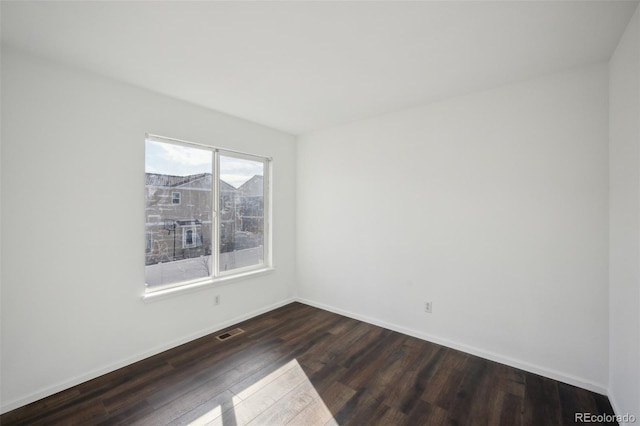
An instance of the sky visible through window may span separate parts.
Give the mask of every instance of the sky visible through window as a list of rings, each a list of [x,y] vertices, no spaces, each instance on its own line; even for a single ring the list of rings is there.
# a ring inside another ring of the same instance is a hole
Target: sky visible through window
[[[146,140],[145,172],[177,176],[185,176],[203,173],[212,173],[213,153],[209,150],[183,146],[175,144],[158,142]],[[237,188],[256,175],[263,175],[263,163],[225,156],[220,156],[220,179]]]

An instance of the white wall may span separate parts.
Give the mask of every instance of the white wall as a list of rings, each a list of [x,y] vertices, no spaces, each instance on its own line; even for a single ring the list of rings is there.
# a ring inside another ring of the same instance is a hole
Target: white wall
[[[640,9],[637,9],[610,62],[610,279],[610,359],[609,396],[616,413],[623,415],[627,413],[640,417]]]
[[[298,147],[298,219],[297,226],[299,298],[310,303],[604,393],[608,382],[608,76],[606,64],[599,64],[301,136]],[[424,301],[433,301],[433,314],[424,313]]]
[[[277,131],[3,48],[2,55],[2,314],[2,412],[126,364],[291,300],[294,293],[295,245],[295,137]],[[143,302],[144,268],[143,202],[144,186],[144,138],[146,132],[274,157],[274,273],[222,286],[147,303]],[[221,306],[213,307],[214,294],[221,295]]]

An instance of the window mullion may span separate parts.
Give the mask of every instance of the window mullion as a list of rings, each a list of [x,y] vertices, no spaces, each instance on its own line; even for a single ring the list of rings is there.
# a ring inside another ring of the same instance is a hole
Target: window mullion
[[[212,249],[212,277],[219,277],[219,264],[220,242],[220,188],[219,165],[219,151],[214,148],[213,153],[214,159],[213,163],[212,180],[213,202],[212,211],[212,225],[211,229]]]

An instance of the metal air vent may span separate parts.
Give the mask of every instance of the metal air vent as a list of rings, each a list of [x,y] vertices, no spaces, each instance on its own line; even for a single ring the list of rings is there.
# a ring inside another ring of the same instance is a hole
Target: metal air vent
[[[245,331],[239,328],[236,328],[221,334],[215,337],[219,340],[223,341],[242,333]]]

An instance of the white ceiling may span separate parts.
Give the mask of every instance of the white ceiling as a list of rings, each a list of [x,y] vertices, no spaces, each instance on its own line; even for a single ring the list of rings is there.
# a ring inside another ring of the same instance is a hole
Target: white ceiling
[[[638,2],[633,1],[586,1],[524,2],[520,1],[336,2],[2,2],[2,43],[190,102],[292,133],[298,134],[536,76],[609,59]]]

